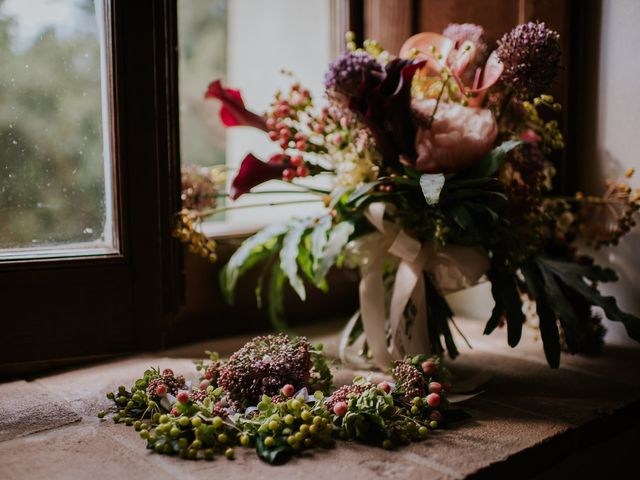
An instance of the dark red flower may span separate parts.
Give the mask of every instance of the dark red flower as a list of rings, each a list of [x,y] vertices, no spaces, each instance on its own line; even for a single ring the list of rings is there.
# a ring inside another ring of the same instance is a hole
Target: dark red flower
[[[250,111],[245,108],[243,100],[239,91],[223,87],[220,80],[216,80],[209,85],[205,94],[205,98],[214,98],[220,100],[223,105],[220,111],[220,118],[222,122],[226,127],[241,126],[248,126],[267,131],[265,119],[261,116]]]
[[[387,164],[397,164],[402,157],[414,164],[416,156],[415,145],[416,127],[412,117],[411,108],[411,85],[414,74],[423,66],[425,62],[412,63],[406,60],[394,59],[385,66],[385,72],[372,71],[366,75],[354,95],[350,99],[349,108],[360,115],[362,121],[371,131],[376,141],[377,146]]]
[[[241,164],[238,172],[232,182],[230,194],[230,198],[234,200],[254,187],[269,180],[277,179],[281,179],[284,170],[290,167],[289,156],[282,154],[277,154],[272,156],[268,162],[265,162],[251,154],[246,155]]]

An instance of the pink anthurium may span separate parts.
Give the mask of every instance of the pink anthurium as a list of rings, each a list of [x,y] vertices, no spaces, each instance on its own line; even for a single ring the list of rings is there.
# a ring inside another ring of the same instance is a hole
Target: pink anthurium
[[[246,109],[241,95],[238,90],[223,87],[220,80],[215,80],[209,85],[205,94],[205,98],[214,98],[219,100],[223,103],[220,113],[220,118],[222,122],[226,127],[241,126],[248,126],[267,131],[266,123],[264,118]]]

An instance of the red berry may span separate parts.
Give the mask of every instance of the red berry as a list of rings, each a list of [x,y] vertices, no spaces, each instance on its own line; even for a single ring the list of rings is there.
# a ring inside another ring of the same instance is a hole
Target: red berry
[[[427,375],[432,375],[437,372],[436,371],[436,366],[435,362],[431,360],[428,360],[424,362],[423,361],[422,366],[423,372]]]
[[[166,385],[162,384],[159,384],[155,389],[155,393],[156,395],[161,397],[165,395],[166,395],[167,391],[168,390]]]
[[[204,390],[210,385],[210,381],[206,379],[204,380],[202,380],[200,384],[200,389]]]
[[[294,394],[295,390],[294,386],[290,384],[287,384],[282,387],[282,394],[287,397],[291,397]]]
[[[280,146],[283,150],[288,148],[289,143],[288,140],[284,139],[283,138],[280,142]]]
[[[170,413],[172,413],[170,414],[176,417],[181,415],[180,414],[180,413],[176,407],[173,407]]]
[[[173,376],[174,374],[174,372],[170,369],[164,369],[162,372],[162,376]]]
[[[307,167],[305,166],[298,166],[296,170],[296,175],[300,177],[306,177],[309,173],[309,171]]]
[[[437,382],[432,382],[430,383],[429,384],[428,389],[430,393],[435,393],[440,394],[443,388],[441,384]]]
[[[214,375],[212,371],[206,370],[204,376],[207,380],[211,380],[212,379]]]
[[[186,391],[180,391],[177,395],[177,401],[182,404],[186,404],[189,400],[189,393]]]
[[[435,393],[430,393],[426,398],[427,402],[429,406],[434,408],[438,406],[440,403],[441,398],[439,394]]]
[[[278,139],[278,134],[276,131],[272,130],[268,133],[270,140],[275,141]]]
[[[441,421],[443,417],[441,412],[437,410],[436,410],[432,412],[431,411],[430,417],[429,415],[430,420]]]
[[[343,416],[347,413],[348,407],[346,402],[338,402],[334,405],[333,410],[335,414],[342,417]]]
[[[286,138],[287,140],[290,136],[290,132],[289,128],[286,128],[286,127],[279,130],[279,136],[282,138]]]
[[[291,158],[291,164],[296,167],[299,167],[304,165],[304,158],[300,155],[296,155]]]
[[[386,393],[389,393],[391,390],[391,385],[387,382],[382,382],[378,384],[378,387]]]
[[[266,126],[269,130],[273,130],[275,128],[276,122],[274,118],[271,117],[266,120]]]
[[[294,169],[293,169],[288,168],[284,170],[282,174],[284,180],[289,181],[293,180],[296,176],[296,173]]]

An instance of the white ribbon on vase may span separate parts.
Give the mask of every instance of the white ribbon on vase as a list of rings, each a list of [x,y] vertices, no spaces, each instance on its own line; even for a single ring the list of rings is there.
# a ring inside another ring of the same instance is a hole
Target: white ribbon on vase
[[[391,361],[401,359],[406,355],[412,355],[421,353],[430,354],[427,321],[427,309],[423,271],[427,272],[440,292],[446,294],[474,285],[490,266],[486,253],[482,248],[451,245],[436,249],[432,244],[423,244],[408,234],[396,224],[384,219],[386,204],[378,202],[369,205],[365,215],[377,231],[361,241],[367,251],[360,267],[362,277],[359,286],[360,314],[364,331],[363,336],[372,355],[373,362],[381,369],[387,369]],[[340,341],[340,358],[343,364],[361,367],[363,364],[348,355],[349,335],[358,318],[356,314],[349,322]],[[384,280],[384,266],[387,259],[393,259],[397,264],[387,316],[386,296]],[[416,307],[413,323],[409,324],[404,312],[410,301]]]

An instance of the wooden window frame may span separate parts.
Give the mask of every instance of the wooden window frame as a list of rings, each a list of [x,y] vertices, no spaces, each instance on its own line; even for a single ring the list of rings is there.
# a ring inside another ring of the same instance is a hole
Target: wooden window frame
[[[7,261],[0,263],[0,301],[2,305],[2,336],[4,340],[0,354],[0,378],[138,350],[158,348],[164,345],[164,327],[175,313],[182,297],[181,278],[181,249],[171,237],[172,215],[180,207],[180,187],[177,76],[176,0],[112,0],[105,3],[111,113],[114,200],[120,251],[114,255],[37,260]]]

